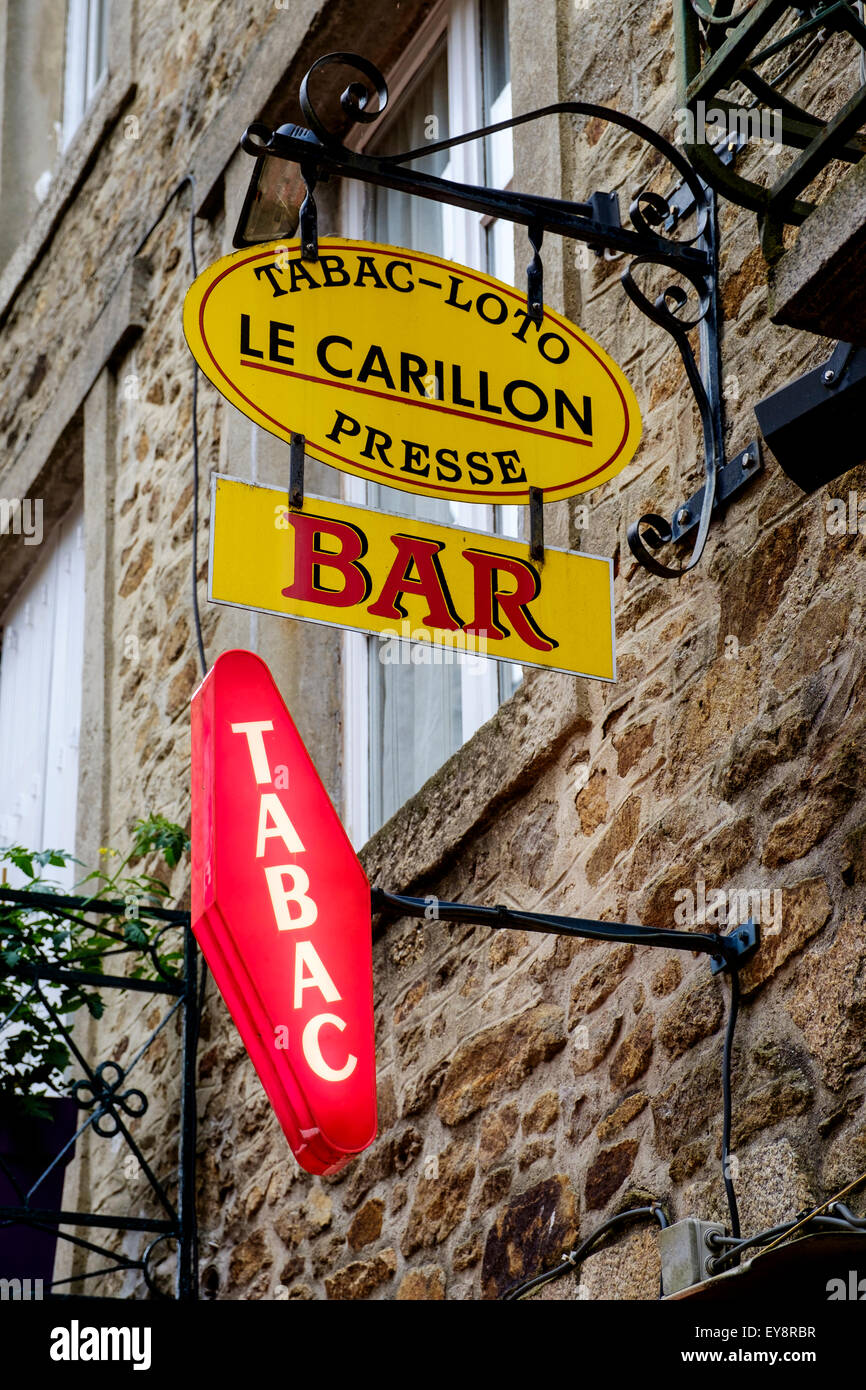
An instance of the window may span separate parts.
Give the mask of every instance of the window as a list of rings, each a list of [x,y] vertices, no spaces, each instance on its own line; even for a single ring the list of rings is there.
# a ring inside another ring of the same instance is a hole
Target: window
[[[107,71],[108,0],[68,0],[66,30],[63,113],[63,149],[68,146],[84,118]]]
[[[61,126],[64,25],[57,22],[57,6],[54,0],[9,0],[0,7],[0,204],[0,267],[6,264],[25,235],[37,211],[56,160]]]
[[[401,643],[399,665],[393,658],[395,643],[345,634],[345,816],[354,842],[361,843],[407,800],[494,712],[521,679],[521,667],[477,657],[421,649],[424,661],[416,664],[415,649]],[[416,147],[510,117],[507,0],[450,0],[430,21],[391,87],[393,109],[371,133],[368,147],[393,151]],[[477,267],[513,284],[513,226],[409,195],[348,183],[345,191],[347,232],[380,242],[409,246]],[[346,498],[384,511],[517,536],[520,509],[439,501],[347,477]],[[463,182],[508,185],[512,177],[511,132],[418,159],[415,168]]]
[[[59,157],[67,150],[107,76],[109,0],[71,0],[64,6],[56,0],[2,0],[0,7],[0,270],[10,259],[35,222],[41,204],[48,200]]]
[[[83,515],[80,510],[68,517],[46,547],[47,551],[0,619],[0,844],[18,843],[37,850],[46,848],[75,849],[79,735],[83,668],[84,612],[84,570]],[[68,887],[74,880],[74,865],[50,871]]]

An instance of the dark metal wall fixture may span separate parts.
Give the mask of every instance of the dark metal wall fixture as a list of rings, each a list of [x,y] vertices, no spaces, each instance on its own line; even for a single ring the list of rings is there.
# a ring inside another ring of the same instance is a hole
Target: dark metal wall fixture
[[[825,363],[776,391],[755,407],[756,416],[765,440],[785,473],[806,493],[811,493],[863,462],[864,454],[863,422],[866,411],[866,349],[840,342]]]
[[[310,96],[311,77],[325,65],[341,64],[363,74],[366,82],[351,81],[339,100],[348,123],[371,123],[385,110],[388,99],[386,80],[374,65],[357,54],[334,52],[317,59],[303,80],[298,97],[308,127],[286,124],[274,130],[258,122],[249,126],[241,140],[242,148],[256,160],[233,242],[239,248],[294,235],[295,209],[300,186],[306,191],[298,218],[302,259],[318,258],[315,192],[316,183],[335,175],[393,189],[526,226],[533,253],[527,272],[527,311],[536,323],[543,312],[542,238],[546,231],[585,243],[598,252],[620,252],[633,258],[620,277],[627,296],[645,315],[673,337],[702,418],[705,481],[699,492],[676,508],[670,520],[650,513],[628,527],[628,543],[639,564],[661,578],[678,578],[699,563],[713,518],[762,468],[757,440],[726,464],[719,355],[718,245],[714,195],[681,151],[642,122],[607,107],[576,101],[553,104],[487,127],[405,152],[387,156],[353,152],[321,121]],[[458,183],[404,167],[422,157],[547,117],[565,114],[594,118],[624,129],[661,155],[672,170],[673,191],[666,197],[645,187],[634,195],[624,226],[616,193],[594,192],[582,203]],[[636,268],[660,267],[677,277],[651,300],[633,277]],[[667,565],[650,552],[693,536],[691,554],[683,564]],[[543,554],[543,511],[530,506],[532,555]],[[671,236],[693,214],[697,225],[691,237]],[[730,160],[735,149],[727,142],[719,158]],[[699,329],[699,348],[696,356],[689,334]],[[288,168],[294,164],[300,171],[300,181]]]
[[[866,142],[857,133],[866,116],[866,69],[861,67],[861,86],[828,122],[784,95],[787,88],[806,71],[834,35],[847,34],[862,51],[866,51],[866,27],[854,0],[822,0],[797,4],[786,0],[758,0],[745,9],[737,0],[674,0],[679,103],[694,118],[693,138],[685,140],[685,149],[702,178],[726,199],[757,213],[764,255],[771,262],[782,254],[784,226],[801,224],[816,207],[799,196],[834,159],[856,164],[866,152]],[[783,174],[767,188],[738,174],[718,157],[718,150],[698,136],[698,117],[710,110],[725,115],[729,135],[749,128],[756,115],[780,112],[778,135],[784,144],[800,152]],[[740,86],[754,98],[747,106],[724,95],[732,86]]]
[[[111,954],[140,953],[147,956],[157,978],[152,980],[76,969],[58,962],[3,964],[4,977],[26,981],[84,1073],[70,1091],[85,1119],[26,1192],[1,1156],[0,1170],[19,1198],[18,1205],[0,1207],[0,1229],[23,1225],[31,1230],[56,1231],[59,1239],[106,1258],[109,1264],[85,1274],[51,1284],[51,1297],[88,1291],[81,1282],[117,1271],[140,1271],[153,1297],[167,1296],[155,1283],[151,1262],[167,1241],[177,1243],[175,1298],[185,1301],[198,1298],[197,1237],[195,1205],[196,1109],[196,1051],[201,1003],[196,948],[187,911],[140,906],[139,917],[164,924],[148,946],[133,945],[101,921],[91,928],[119,942]],[[75,1143],[89,1128],[102,1139],[123,1135],[126,1153],[132,1155],[164,1215],[158,1217],[42,1209],[39,1189],[53,1171],[68,1161]],[[81,1052],[66,1022],[41,986],[66,983],[102,989],[135,991],[172,1000],[171,1006],[125,1067],[110,1059],[93,1066]],[[183,1027],[180,1085],[179,1143],[176,1200],[172,1200],[164,1182],[153,1172],[126,1122],[142,1116],[149,1106],[144,1092],[128,1083],[129,1075],[176,1012],[182,1011]],[[0,887],[0,916],[4,902],[26,907],[57,920],[58,926],[70,920],[81,928],[84,914],[124,920],[126,904],[76,897],[20,891]],[[64,1226],[144,1233],[152,1236],[139,1260],[68,1232]],[[161,956],[163,933],[175,928],[183,932],[183,974],[174,975]],[[18,1005],[0,1023],[4,1026]],[[74,1286],[58,1293],[61,1284]]]
[[[499,906],[490,907],[463,903],[436,901],[435,920],[448,922],[486,925],[494,929],[526,930],[544,934],[553,934],[585,939],[706,953],[710,956],[712,972],[735,971],[745,965],[759,947],[759,926],[750,920],[726,934],[675,930],[531,912]],[[372,888],[372,912],[377,913],[389,911],[398,915],[430,920],[430,899],[394,894],[378,888]]]

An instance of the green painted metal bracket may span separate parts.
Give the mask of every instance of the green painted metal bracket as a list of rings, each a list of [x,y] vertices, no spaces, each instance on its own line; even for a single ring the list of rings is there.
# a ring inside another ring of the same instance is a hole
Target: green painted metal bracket
[[[758,0],[747,9],[734,11],[737,0],[675,0],[674,9],[679,109],[690,116],[694,137],[684,140],[685,152],[704,180],[729,201],[757,213],[765,258],[773,262],[782,252],[785,225],[800,225],[816,207],[799,196],[834,159],[856,164],[866,153],[866,142],[857,133],[866,115],[866,84],[827,122],[787,98],[776,85],[795,72],[802,73],[832,35],[845,33],[866,53],[866,28],[850,0],[829,0],[817,10],[785,0]],[[712,141],[699,137],[700,115],[710,110],[723,115],[729,136],[746,133],[756,112],[771,111],[778,117],[776,130],[782,143],[800,152],[777,181],[765,187],[742,175],[720,159]],[[788,61],[772,81],[755,69],[777,55]],[[756,98],[749,107],[733,100],[725,93],[738,83]],[[794,18],[793,26],[773,35],[786,18]]]

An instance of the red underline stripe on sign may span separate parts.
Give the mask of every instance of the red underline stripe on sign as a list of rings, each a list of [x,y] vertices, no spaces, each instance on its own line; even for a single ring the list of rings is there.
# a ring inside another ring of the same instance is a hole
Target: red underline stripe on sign
[[[480,421],[488,425],[494,425],[585,447],[593,447],[592,439],[578,438],[503,419],[496,418],[443,405],[435,401],[417,400],[357,385],[348,384],[343,381],[336,382],[284,368],[242,359],[240,366],[282,375],[342,391],[349,391],[382,399],[393,403],[429,409],[467,419]]]

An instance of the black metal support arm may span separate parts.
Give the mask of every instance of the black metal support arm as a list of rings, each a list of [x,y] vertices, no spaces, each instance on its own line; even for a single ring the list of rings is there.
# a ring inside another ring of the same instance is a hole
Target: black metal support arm
[[[421,898],[390,893],[375,887],[371,891],[372,912],[391,911],[398,915],[438,921],[486,925],[495,929],[515,929],[617,943],[652,946],[678,950],[702,952],[711,956],[713,973],[731,968],[737,971],[758,948],[760,937],[758,924],[751,921],[735,928],[727,935],[708,932],[681,931],[523,911],[499,905],[491,907],[462,903],[445,902],[433,897]]]
[[[629,546],[640,565],[660,577],[676,579],[699,563],[713,516],[719,514],[718,476],[725,462],[719,369],[718,251],[713,196],[683,153],[643,122],[608,107],[577,101],[555,103],[470,132],[390,156],[349,150],[340,132],[327,129],[310,97],[310,80],[320,68],[337,63],[363,74],[365,82],[351,81],[339,100],[348,123],[369,124],[383,114],[388,102],[387,83],[376,67],[360,55],[337,51],[318,58],[301,83],[299,101],[307,126],[287,124],[273,130],[258,121],[248,126],[240,146],[257,161],[233,244],[242,248],[272,236],[249,239],[250,224],[261,203],[291,213],[288,192],[266,174],[274,159],[298,165],[305,194],[298,216],[302,259],[316,261],[318,248],[314,192],[317,182],[333,177],[350,178],[526,226],[533,254],[527,269],[527,314],[537,325],[543,315],[542,239],[546,231],[585,243],[600,254],[606,251],[634,257],[620,277],[625,291],[640,311],[674,338],[702,419],[705,478],[697,526],[679,529],[654,515],[643,517],[628,529]],[[631,226],[623,225],[617,194],[595,191],[586,201],[577,202],[451,181],[408,167],[422,158],[548,117],[575,115],[611,124],[637,137],[671,167],[674,190],[666,197],[645,186],[633,195],[628,215]],[[651,300],[632,274],[638,267],[660,267],[678,277]],[[677,567],[661,563],[649,551],[681,539],[695,529],[689,560]],[[682,235],[682,223],[693,214],[696,223],[691,236]],[[699,327],[701,344],[697,357],[688,334]]]
[[[313,181],[319,182],[333,176],[346,177],[420,197],[582,241],[599,251],[612,250],[641,256],[691,275],[710,273],[712,266],[709,254],[685,242],[678,242],[653,234],[646,224],[636,231],[621,225],[618,200],[607,194],[594,194],[586,203],[571,203],[557,199],[460,183],[401,167],[403,163],[549,115],[574,114],[611,120],[654,144],[662,153],[668,144],[642,123],[592,104],[570,102],[551,105],[522,116],[396,156],[372,156],[352,151],[337,143],[323,143],[306,128],[287,124],[275,131],[256,122],[246,129],[240,143],[245,152],[257,158],[273,156],[297,164],[303,169],[310,199]],[[671,145],[667,147],[681,176],[699,181],[687,163]],[[312,220],[307,234],[301,235],[305,259],[317,259]]]

